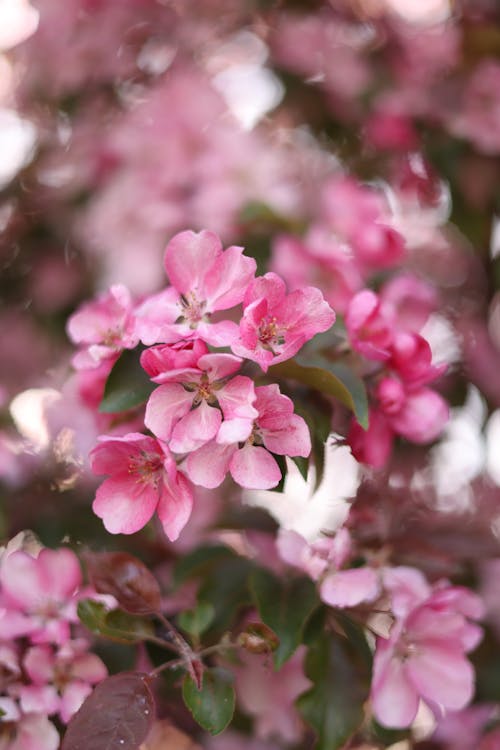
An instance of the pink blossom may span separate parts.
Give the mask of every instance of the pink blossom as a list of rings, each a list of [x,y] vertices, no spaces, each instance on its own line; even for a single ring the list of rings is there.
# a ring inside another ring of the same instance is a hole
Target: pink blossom
[[[378,410],[371,408],[369,411],[369,425],[367,431],[353,418],[346,439],[351,448],[353,455],[357,460],[374,468],[378,469],[383,467],[387,462],[390,457],[394,438],[394,434],[383,414]]]
[[[101,437],[100,442],[91,453],[91,463],[94,473],[111,475],[98,489],[93,505],[93,511],[102,519],[107,530],[111,533],[131,534],[144,527],[156,511],[168,538],[175,541],[190,516],[193,500],[190,486],[182,472],[177,471],[176,464],[167,447],[154,439],[139,433],[130,433],[121,438]]]
[[[308,457],[311,449],[309,432],[305,421],[293,412],[294,408],[292,400],[280,393],[278,385],[259,386],[255,389],[256,399],[254,406],[259,414],[249,426],[247,419],[233,419],[222,423],[216,439],[206,444],[188,456],[185,466],[186,473],[194,483],[209,488],[214,488],[220,485],[228,472],[238,484],[249,489],[269,489],[276,486],[281,478],[281,471],[275,459],[271,454]]]
[[[432,352],[428,341],[418,334],[401,331],[395,334],[391,348],[391,357],[388,365],[394,369],[405,383],[406,386],[415,389],[434,381],[446,371],[446,364],[432,365]]]
[[[195,450],[216,437],[224,417],[225,429],[229,429],[232,419],[247,424],[247,437],[251,430],[253,419],[258,415],[253,405],[256,398],[252,379],[244,376],[230,377],[240,368],[242,360],[234,355],[202,353],[195,362],[191,359],[188,367],[181,367],[177,352],[173,352],[173,358],[162,349],[162,357],[166,364],[171,363],[171,368],[158,373],[153,379],[162,384],[151,395],[146,407],[145,424],[159,439],[169,442],[170,449],[178,453],[185,453]]]
[[[254,731],[259,739],[268,739],[274,737],[280,738],[289,743],[294,743],[301,739],[302,727],[294,703],[297,697],[311,686],[303,672],[302,665],[306,647],[300,646],[292,657],[278,671],[274,671],[271,660],[265,655],[242,653],[238,656],[241,663],[235,668],[237,696],[242,709],[254,719]]]
[[[95,685],[107,676],[107,669],[98,656],[88,652],[88,643],[84,640],[73,640],[66,643],[56,651],[48,645],[33,646],[27,650],[23,660],[23,666],[27,676],[31,681],[31,685],[23,686],[18,691],[21,707],[24,712],[38,712],[50,714],[58,713],[62,721],[66,724],[77,710]]]
[[[322,293],[314,287],[308,287],[296,290],[287,295],[285,284],[281,278],[273,273],[268,273],[252,281],[246,290],[243,302],[244,310],[240,326],[240,339],[232,344],[232,349],[235,354],[256,361],[265,372],[272,365],[287,360],[297,353],[302,346],[316,334],[328,330],[335,322],[335,314],[323,297]]]
[[[70,622],[76,620],[76,593],[82,579],[78,560],[72,551],[65,548],[57,550],[43,549],[36,558],[21,549],[7,555],[2,559],[0,573],[2,612],[0,616],[0,637],[6,639],[29,635],[33,643],[63,643],[68,639]]]
[[[355,255],[359,262],[365,265],[370,269],[386,268],[399,264],[404,258],[405,250],[403,237],[392,227],[377,221],[369,224],[361,225],[352,235],[350,240]]]
[[[427,321],[430,314],[437,309],[438,301],[438,296],[435,288],[425,281],[410,273],[403,273],[393,277],[382,286],[379,296],[383,306],[390,316],[392,320],[397,321],[397,328],[408,331],[419,331]]]
[[[185,231],[175,235],[167,245],[164,262],[166,271],[172,286],[145,301],[137,310],[137,332],[142,341],[148,345],[160,342],[171,343],[194,337],[199,338],[215,346],[227,346],[237,337],[237,324],[229,320],[210,322],[211,313],[230,309],[241,303],[246,288],[254,276],[256,265],[254,258],[244,256],[242,247],[232,246],[223,251],[220,240],[216,234],[205,230],[198,233]]]
[[[134,348],[138,343],[138,338],[134,331],[134,321],[132,300],[127,289],[121,285],[115,285],[110,288],[109,292],[101,296],[98,300],[86,303],[68,319],[67,329],[68,335],[75,344],[79,344],[83,348],[74,356],[73,363],[77,369],[83,369],[97,367],[102,361],[115,357],[121,350]]]
[[[475,648],[481,637],[481,629],[467,619],[482,617],[482,604],[478,597],[466,589],[439,584],[432,590],[419,572],[406,568],[398,568],[388,572],[384,579],[395,599],[397,617],[388,638],[377,638],[372,689],[372,704],[377,721],[388,727],[407,727],[414,721],[420,699],[441,710],[461,710],[472,699],[474,684],[474,671],[465,654]]]
[[[60,746],[60,736],[56,728],[48,718],[44,714],[28,713],[29,714],[16,716],[15,736],[12,740],[8,740],[8,745],[3,745],[3,739],[0,737],[0,746],[1,750],[57,750]],[[2,721],[11,721],[7,715],[0,720],[0,729]]]
[[[353,607],[363,602],[373,601],[380,594],[380,584],[378,575],[370,567],[364,567],[341,570],[351,555],[351,538],[347,528],[340,528],[334,536],[321,538],[309,544],[297,532],[280,530],[277,542],[279,553],[286,562],[304,571],[314,580],[319,581],[319,594],[322,601],[330,606],[340,608]]]
[[[390,358],[390,347],[393,337],[393,325],[384,313],[381,303],[376,293],[367,288],[355,294],[351,300],[346,312],[345,321],[351,344],[355,350],[371,360],[384,361]]]

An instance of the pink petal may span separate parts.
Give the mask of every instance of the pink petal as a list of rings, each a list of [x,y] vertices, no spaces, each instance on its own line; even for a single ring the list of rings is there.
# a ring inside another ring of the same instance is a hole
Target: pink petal
[[[187,231],[179,233],[172,238],[166,247],[164,261],[166,272],[172,285],[180,292],[185,294],[192,290],[202,287],[207,270],[213,265],[222,250],[220,239],[212,232],[204,230],[198,233]]]
[[[198,367],[206,372],[209,378],[210,382],[221,380],[232,375],[239,370],[242,364],[242,359],[233,355],[224,353],[218,354],[212,354],[208,353],[201,356],[197,363]]]
[[[198,407],[192,410],[184,417],[178,421],[173,430],[169,445],[170,449],[177,453],[186,453],[195,450],[205,443],[215,438],[223,418],[219,409],[208,405],[206,401],[202,400]]]
[[[166,478],[162,489],[158,506],[158,516],[165,532],[170,541],[175,541],[189,519],[192,511],[193,501],[193,496],[191,487],[189,483],[182,473],[178,472],[175,481]]]
[[[151,484],[135,480],[128,475],[119,475],[106,480],[98,489],[92,507],[94,513],[103,520],[105,528],[112,534],[118,533],[129,534],[134,533],[145,526],[155,511],[159,497],[159,491]]]
[[[231,458],[230,467],[230,472],[234,480],[243,487],[250,489],[270,489],[276,486],[281,481],[281,471],[277,463],[271,454],[264,448],[259,446],[245,445],[244,447],[236,451]]]
[[[54,725],[50,722],[46,716],[38,714],[30,714],[23,717],[18,727],[17,737],[11,745],[9,745],[9,750],[57,750],[60,746],[60,736]]]
[[[449,405],[437,392],[427,388],[423,388],[408,396],[406,403],[397,415],[391,416],[390,421],[391,428],[396,432],[412,442],[419,444],[431,442],[439,436],[449,418]]]
[[[63,602],[67,600],[76,590],[81,585],[82,579],[82,575],[80,565],[77,557],[70,549],[62,548],[57,550],[43,549],[36,560],[40,570],[41,579],[43,586],[42,592],[52,600]]]
[[[469,662],[460,651],[441,642],[437,643],[426,642],[420,646],[417,654],[408,658],[407,663],[408,673],[416,690],[426,699],[441,705],[448,710],[458,710],[464,708],[472,698],[474,686],[474,670]]]
[[[148,298],[135,310],[135,331],[141,342],[148,346],[158,343],[176,343],[181,337],[175,331],[174,323],[181,313],[181,307],[179,303],[179,292],[173,287],[169,287],[163,291]]]
[[[72,681],[63,689],[59,708],[59,712],[62,722],[67,724],[72,717],[79,709],[88,695],[92,692],[92,688],[88,683],[76,681]]]
[[[303,418],[295,414],[290,414],[288,418],[286,425],[280,425],[280,429],[261,429],[262,439],[266,448],[274,453],[281,455],[309,457],[311,450],[311,442],[309,430]]]
[[[373,709],[375,716],[381,725],[391,728],[404,728],[410,726],[416,715],[419,702],[418,694],[406,675],[403,663],[393,655],[392,645],[378,638],[374,664],[374,673],[371,697]]]
[[[106,667],[102,661],[97,655],[90,652],[86,652],[75,658],[72,664],[72,674],[75,678],[91,684],[95,684],[101,681],[107,676],[108,672]]]
[[[231,379],[221,388],[216,393],[219,404],[226,419],[242,418],[252,420],[258,416],[258,412],[255,406],[256,395],[253,381],[249,377],[239,375]]]
[[[214,323],[207,323],[201,320],[196,329],[196,335],[210,345],[216,347],[222,347],[231,346],[237,340],[239,333],[239,328],[237,324],[232,321],[226,320]]]
[[[3,593],[14,606],[28,612],[35,610],[44,598],[44,587],[42,573],[34,557],[20,550],[10,554],[2,564],[0,571],[0,582],[3,589]]]
[[[193,400],[193,393],[186,391],[181,384],[174,383],[170,383],[158,387],[152,393],[147,403],[144,421],[147,428],[151,430],[161,440],[168,441],[171,436],[173,428],[178,421],[190,411]]]
[[[320,587],[320,598],[327,604],[334,607],[353,607],[363,602],[370,602],[378,597],[380,590],[380,586],[378,577],[374,571],[368,568],[357,568],[330,574],[325,578]]]
[[[233,246],[226,249],[215,261],[206,275],[204,281],[205,298],[208,303],[208,309],[212,311],[229,309],[242,302],[245,291],[253,277],[256,269],[256,261],[250,257],[242,256],[243,248]]]
[[[237,445],[219,445],[213,441],[206,444],[194,452],[188,455],[184,468],[190,480],[195,484],[211,489],[219,486],[223,481],[228,471],[230,460],[233,454],[237,449]]]
[[[90,458],[92,470],[96,475],[110,475],[119,473],[128,467],[131,458],[134,458],[140,455],[142,451],[149,452],[159,452],[158,443],[152,438],[140,433],[129,433],[124,436],[119,438],[104,436],[100,436],[98,444],[90,453]]]
[[[57,712],[59,708],[59,704],[60,700],[56,690],[52,685],[42,685],[38,686],[32,685],[23,685],[19,691],[21,709],[25,713],[39,713],[49,715]]]
[[[245,308],[257,300],[262,299],[266,299],[269,308],[273,308],[279,305],[285,297],[286,293],[286,287],[285,283],[281,277],[274,273],[270,272],[262,276],[258,277],[250,283],[245,293],[243,301]]]
[[[42,646],[35,646],[28,650],[23,661],[23,665],[30,679],[36,684],[43,684],[52,681],[54,674],[54,668],[55,660],[53,652],[51,648]]]
[[[246,441],[250,435],[253,427],[253,419],[234,418],[234,419],[225,420],[222,424],[216,438],[216,442],[221,445],[226,444],[232,444]]]

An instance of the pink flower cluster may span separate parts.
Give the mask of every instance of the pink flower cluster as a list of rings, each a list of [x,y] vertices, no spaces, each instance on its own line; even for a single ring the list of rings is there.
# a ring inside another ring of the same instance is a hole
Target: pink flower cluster
[[[444,372],[446,365],[433,366],[431,349],[427,340],[417,332],[427,318],[431,301],[419,281],[410,277],[399,277],[386,285],[379,294],[367,289],[358,292],[351,300],[344,318],[352,347],[367,359],[379,363],[379,369],[374,373],[372,394],[375,402],[370,411],[370,428],[366,431],[354,420],[347,438],[357,459],[377,468],[385,464],[391,452],[394,436],[399,435],[412,442],[419,444],[431,442],[440,434],[449,417],[448,403],[428,386]],[[402,316],[400,309],[405,299],[411,304]]]
[[[483,617],[483,605],[481,599],[468,589],[439,582],[431,587],[420,571],[413,568],[397,567],[383,571],[383,586],[391,597],[391,608],[395,619],[388,638],[377,637],[371,697],[374,712],[379,722],[389,727],[408,727],[415,718],[420,700],[424,701],[438,717],[445,711],[455,711],[463,708],[472,700],[474,689],[474,670],[465,655],[477,646],[482,636],[482,629],[472,621]]]
[[[458,711],[472,700],[474,688],[474,670],[465,655],[477,646],[482,636],[482,629],[474,621],[484,616],[484,607],[480,598],[468,589],[440,581],[431,586],[420,571],[411,567],[345,567],[356,555],[349,531],[343,526],[333,537],[323,537],[310,544],[297,533],[282,530],[277,539],[278,552],[284,561],[308,574],[318,585],[318,593],[325,604],[337,608],[348,608],[377,603],[377,612],[385,611],[392,621],[388,632],[376,638],[371,694],[372,707],[377,720],[386,727],[401,728],[410,726],[414,720],[421,699],[428,705],[439,719],[446,711]]]
[[[146,346],[139,361],[157,387],[152,393],[145,407],[144,424],[154,437],[134,431],[121,437],[101,436],[91,455],[93,472],[110,476],[97,491],[93,509],[111,533],[133,533],[143,527],[156,511],[168,538],[175,541],[190,515],[193,501],[191,482],[206,488],[219,487],[228,472],[237,483],[248,489],[271,489],[279,483],[282,473],[273,454],[307,457],[312,447],[306,422],[294,412],[293,402],[274,384],[256,386],[250,377],[239,373],[246,360],[257,364],[262,372],[294,355],[315,334],[331,328],[336,316],[317,288],[304,287],[287,294],[284,281],[274,272],[255,278],[256,263],[238,247],[223,248],[215,233],[184,231],[174,237],[165,248],[165,267],[171,285],[134,306],[122,287],[115,287],[98,301],[83,306],[69,321],[68,332],[74,342],[83,346],[75,362],[80,368],[113,363],[121,349],[133,348],[139,340]]]
[[[82,576],[78,560],[71,550],[64,548],[56,550],[38,549],[33,553],[21,548],[16,537],[6,548],[0,561],[0,662],[2,674],[2,685],[0,695],[0,746],[13,750],[57,750],[60,740],[58,731],[49,717],[56,717],[65,725],[92,690],[92,686],[106,677],[107,671],[99,657],[89,651],[89,642],[76,631],[76,606],[79,598],[90,593],[82,590]]]

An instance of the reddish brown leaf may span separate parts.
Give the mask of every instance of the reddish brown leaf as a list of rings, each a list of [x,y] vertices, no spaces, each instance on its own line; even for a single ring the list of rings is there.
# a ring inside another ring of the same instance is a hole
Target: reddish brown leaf
[[[154,699],[148,684],[148,675],[142,673],[124,672],[107,678],[96,687],[69,723],[60,750],[137,750],[150,732],[155,715]]]
[[[145,565],[138,559],[124,552],[87,553],[84,558],[86,563],[90,580],[96,590],[100,593],[113,595],[117,600],[121,608],[130,613],[143,615],[159,612],[161,605],[161,598],[159,584]]]

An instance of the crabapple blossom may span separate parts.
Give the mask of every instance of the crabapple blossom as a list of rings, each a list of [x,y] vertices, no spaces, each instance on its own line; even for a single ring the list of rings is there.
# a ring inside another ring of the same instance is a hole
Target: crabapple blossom
[[[135,325],[133,311],[133,305],[130,293],[124,285],[113,285],[109,291],[98,299],[85,304],[68,319],[67,332],[71,340],[82,347],[73,359],[73,365],[78,369],[96,368],[104,361],[115,358],[123,349],[133,349],[139,342],[134,330]]]
[[[156,511],[169,540],[175,540],[190,516],[193,500],[190,485],[183,473],[177,470],[175,462],[167,446],[152,438],[139,433],[130,433],[121,438],[102,436],[99,443],[91,453],[91,465],[94,473],[111,475],[98,488],[93,505],[93,511],[102,519],[107,530],[111,533],[132,534],[144,527]]]
[[[232,377],[240,368],[243,360],[230,354],[210,354],[205,346],[200,356],[187,367],[182,367],[175,351],[170,369],[160,372],[151,379],[162,384],[151,395],[146,407],[145,424],[160,440],[168,441],[171,450],[178,453],[185,453],[195,450],[216,437],[223,419],[226,426],[233,420],[246,420],[250,432],[253,420],[258,414],[252,404],[256,399],[253,381],[247,377],[239,375]],[[162,356],[171,359],[162,348]]]
[[[214,488],[220,485],[228,472],[240,486],[250,489],[269,489],[276,486],[281,478],[281,471],[272,454],[307,457],[312,449],[308,428],[303,418],[294,413],[293,401],[281,393],[277,385],[255,387],[256,400],[254,406],[258,414],[251,423],[248,419],[235,418],[222,423],[216,438],[188,455],[185,465],[185,470],[189,478],[196,484],[209,488]]]
[[[479,619],[483,613],[481,599],[466,589],[441,583],[431,589],[421,573],[415,569],[401,567],[385,571],[384,584],[393,597],[393,610],[396,617],[388,638],[377,637],[371,698],[375,716],[379,722],[388,727],[407,727],[414,721],[420,698],[437,710],[459,710],[465,707],[472,698],[474,683],[474,670],[465,655],[476,647],[482,636],[481,628],[469,621]]]
[[[164,264],[171,286],[164,291],[147,299],[136,309],[137,321],[136,330],[141,340],[147,345],[158,343],[175,343],[184,339],[199,338],[214,346],[228,346],[238,336],[237,324],[230,320],[215,322],[210,320],[212,314],[218,311],[228,310],[242,303],[245,290],[255,274],[256,264],[254,258],[243,256],[243,248],[232,246],[223,251],[221,241],[215,233],[204,230],[198,233],[184,231],[174,236],[166,246]]]
[[[375,571],[368,567],[341,569],[352,555],[352,544],[350,534],[344,526],[338,530],[334,537],[323,537],[310,544],[297,532],[281,530],[278,535],[277,545],[281,557],[290,564],[301,569],[319,584],[319,594],[322,601],[331,606],[340,608],[353,607],[363,602],[373,601],[380,593],[381,588],[378,576]]]
[[[239,339],[231,344],[234,353],[257,362],[265,373],[271,365],[287,360],[294,356],[305,343],[318,333],[328,330],[335,321],[335,313],[324,299],[320,290],[314,287],[307,287],[296,290],[287,295],[285,283],[277,274],[270,272],[252,281],[246,289],[243,301],[243,316],[240,323],[240,332]]]
[[[2,559],[0,569],[0,598],[2,605],[0,617],[0,638],[5,639],[29,636],[33,643],[63,643],[67,640],[71,622],[76,621],[77,591],[82,582],[81,570],[77,558],[71,550],[64,548],[56,550],[44,549],[35,557],[20,549],[6,555]]]
[[[345,322],[352,347],[368,359],[378,361],[384,361],[390,358],[390,347],[393,336],[393,328],[391,322],[385,316],[379,299],[376,293],[368,289],[364,289],[353,296],[346,311]]]

